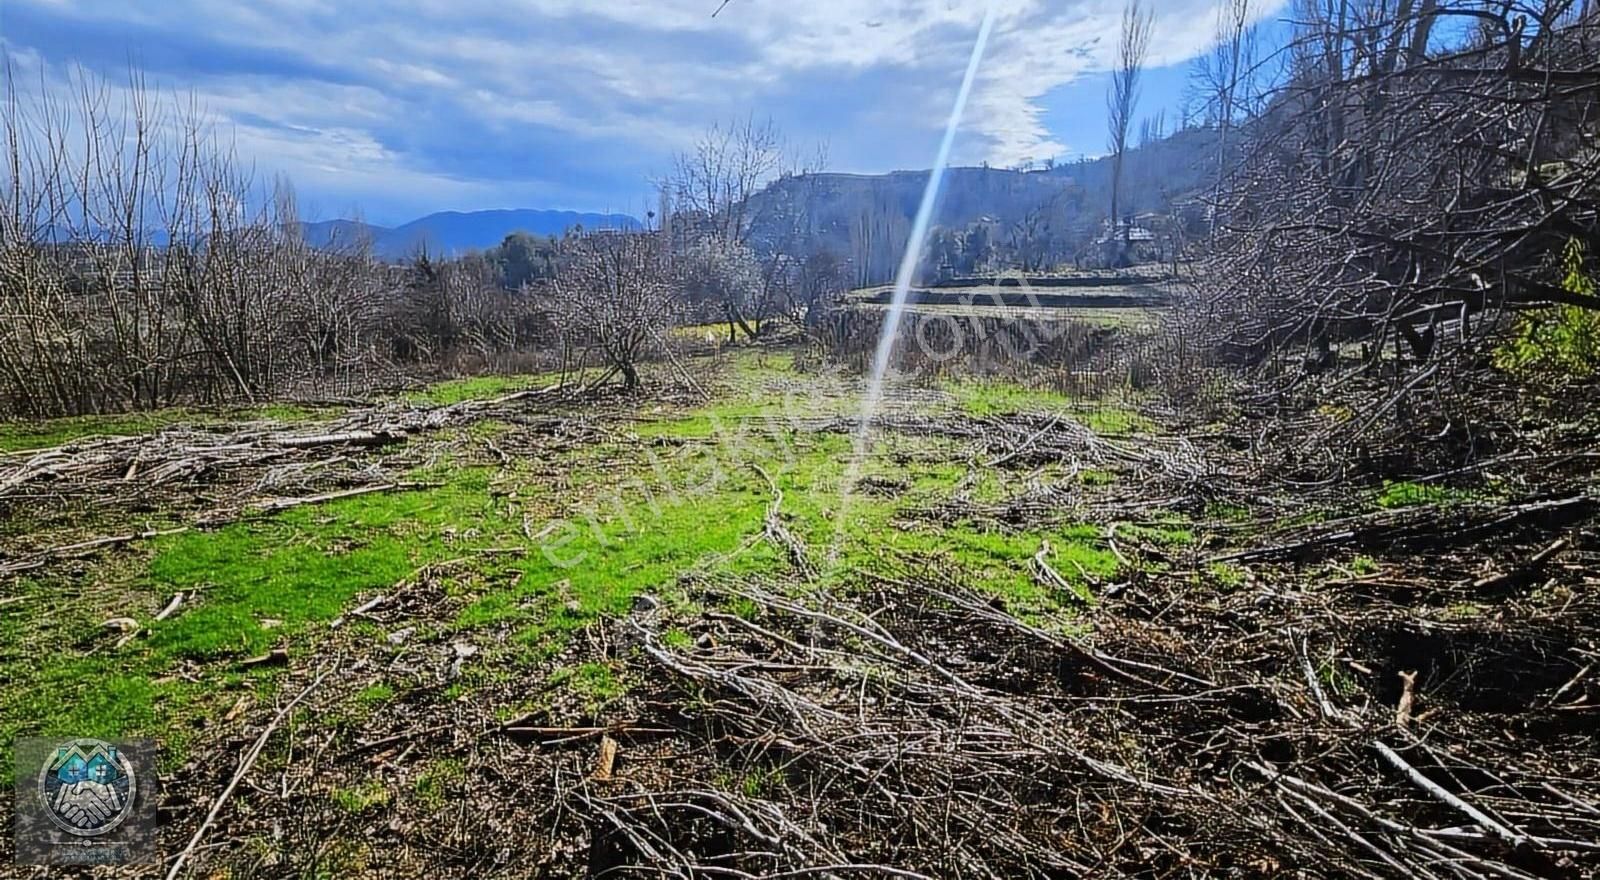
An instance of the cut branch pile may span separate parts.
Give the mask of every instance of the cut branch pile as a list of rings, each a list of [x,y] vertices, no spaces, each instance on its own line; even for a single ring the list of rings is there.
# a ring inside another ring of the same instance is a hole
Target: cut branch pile
[[[140,528],[47,546],[0,546],[0,576],[37,569],[55,560],[84,556],[115,546],[198,527],[214,527],[252,513],[272,512],[372,493],[423,487],[390,472],[395,460],[380,459],[366,453],[426,433],[492,418],[518,423],[540,431],[585,433],[586,428],[558,415],[530,415],[521,401],[554,399],[560,390],[553,387],[433,408],[385,406],[354,410],[335,421],[291,428],[275,422],[236,423],[215,431],[180,425],[141,436],[85,438],[54,448],[0,455],[0,519],[27,510],[39,533],[46,533],[52,514],[70,527],[74,516],[111,509],[121,512],[163,510],[186,517],[189,524],[166,528]]]
[[[706,604],[757,610],[703,617],[692,648],[668,638],[655,610],[628,621],[649,659],[675,683],[682,727],[737,781],[718,786],[701,779],[578,797],[608,827],[604,865],[671,876],[764,876],[792,872],[876,871],[882,876],[1036,877],[1183,872],[1256,876],[1577,877],[1600,866],[1600,807],[1587,784],[1600,770],[1591,735],[1577,734],[1585,711],[1579,646],[1600,637],[1592,594],[1557,608],[1529,604],[1444,632],[1394,606],[1360,610],[1354,593],[1320,597],[1283,593],[1230,597],[1217,612],[1143,586],[1098,612],[1096,643],[1017,619],[996,602],[952,586],[937,572],[924,571],[851,595],[793,592],[774,582],[703,582]],[[1417,711],[1399,719],[1394,707],[1403,685]],[[1543,737],[1538,751],[1519,747],[1512,730]]]

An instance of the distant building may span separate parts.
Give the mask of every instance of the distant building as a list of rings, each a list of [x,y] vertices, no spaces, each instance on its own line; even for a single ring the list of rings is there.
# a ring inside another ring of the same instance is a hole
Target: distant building
[[[1138,221],[1133,219],[1125,220],[1114,229],[1110,220],[1104,221],[1101,234],[1095,243],[1102,244],[1113,242],[1142,243],[1152,243],[1158,240],[1156,233],[1147,226],[1139,225]]]

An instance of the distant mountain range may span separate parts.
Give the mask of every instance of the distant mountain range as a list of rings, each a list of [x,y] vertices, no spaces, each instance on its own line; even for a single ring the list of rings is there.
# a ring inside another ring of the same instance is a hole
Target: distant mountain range
[[[384,227],[346,219],[302,223],[302,233],[309,244],[318,247],[346,245],[365,237],[371,240],[374,253],[381,258],[393,260],[405,259],[422,251],[441,256],[458,256],[468,251],[483,250],[499,245],[506,235],[519,231],[537,235],[560,235],[579,225],[585,230],[608,229],[637,229],[642,225],[636,218],[623,214],[605,214],[547,210],[519,209],[466,212],[447,211],[431,214],[396,227]]]
[[[805,216],[807,248],[825,247],[850,260],[858,286],[890,279],[901,258],[929,171],[901,171],[877,175],[825,173],[782,178],[754,195],[747,209],[752,223],[752,243],[759,250],[781,250],[795,246],[784,217]],[[1067,253],[1100,233],[1110,199],[1112,161],[1107,157],[1028,171],[982,167],[952,167],[946,175],[934,221],[935,228],[962,230],[976,224],[991,226],[995,238],[1006,238],[1017,224],[1033,221]],[[639,220],[629,215],[523,209],[436,213],[392,228],[345,220],[306,223],[301,227],[308,243],[320,247],[347,245],[365,237],[371,240],[375,255],[388,260],[404,260],[422,251],[447,257],[493,248],[512,232],[559,236],[578,225],[587,230],[642,228]],[[1190,129],[1130,151],[1124,171],[1122,205],[1129,214],[1170,210],[1173,204],[1209,187],[1217,161],[1218,134],[1210,129]]]

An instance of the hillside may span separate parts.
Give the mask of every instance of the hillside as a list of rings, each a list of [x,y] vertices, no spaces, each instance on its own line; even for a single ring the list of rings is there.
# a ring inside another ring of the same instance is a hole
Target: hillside
[[[540,235],[561,235],[578,225],[586,229],[639,228],[638,220],[628,215],[528,209],[464,212],[448,211],[431,214],[396,227],[384,227],[347,220],[322,221],[303,224],[303,233],[310,244],[320,247],[348,244],[363,236],[371,237],[375,254],[386,259],[403,259],[424,249],[435,254],[456,255],[473,250],[482,250],[499,244],[506,235],[520,231]]]
[[[901,255],[930,172],[923,170],[879,174],[826,173],[782,178],[754,196],[750,211],[755,223],[753,238],[760,250],[786,250],[796,247],[791,217],[805,217],[803,236],[809,247],[830,249],[852,260],[858,284],[888,281]],[[963,230],[982,224],[1000,242],[1031,221],[1036,233],[1050,236],[1055,251],[1069,254],[1097,235],[1110,203],[1111,161],[1106,157],[1031,171],[977,167],[950,168],[934,221],[936,229]],[[493,247],[512,231],[558,236],[579,225],[586,229],[639,228],[639,220],[628,215],[522,209],[435,213],[392,228],[342,219],[303,224],[306,241],[317,247],[339,246],[369,237],[379,257],[399,261],[422,250],[447,256]],[[1125,195],[1131,213],[1163,210],[1201,188],[1217,147],[1215,131],[1192,129],[1129,152]]]
[[[860,284],[879,283],[890,278],[902,252],[930,172],[902,171],[881,175],[830,173],[782,178],[756,196],[750,213],[756,220],[755,241],[768,247],[781,248],[793,238],[787,218],[804,217],[804,237],[851,259]],[[1046,228],[1061,250],[1069,253],[1096,236],[1109,210],[1112,161],[1107,157],[1031,171],[975,167],[950,168],[933,222],[937,229],[964,230],[976,224],[989,225],[992,235],[1001,240],[1014,228],[1033,219],[1036,229]],[[1129,213],[1164,210],[1201,189],[1215,160],[1217,132],[1193,128],[1129,152],[1125,190]]]

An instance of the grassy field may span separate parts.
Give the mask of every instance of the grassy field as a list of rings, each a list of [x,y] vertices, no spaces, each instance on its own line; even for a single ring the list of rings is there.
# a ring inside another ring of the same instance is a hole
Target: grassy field
[[[1188,787],[1184,820],[1224,872],[1232,839],[1212,805],[1254,811],[1257,795],[1235,779],[1269,741],[1302,741],[1320,702],[1392,718],[1399,680],[1418,675],[1418,699],[1482,743],[1509,729],[1506,705],[1559,726],[1558,713],[1582,711],[1583,651],[1559,618],[1587,615],[1585,566],[1564,565],[1512,607],[1485,592],[1525,583],[1493,566],[1567,546],[1504,528],[1512,485],[1389,479],[1338,487],[1257,481],[1226,424],[1183,430],[1131,392],[1089,401],[994,376],[941,378],[891,386],[863,438],[860,376],[798,370],[797,351],[737,347],[654,371],[645,389],[550,390],[552,375],[463,378],[345,409],[269,408],[62,420],[0,429],[0,484],[12,479],[0,530],[0,745],[24,736],[152,737],[159,745],[165,851],[181,849],[258,736],[264,749],[191,867],[193,876],[573,876],[658,858],[596,830],[595,817],[731,852],[749,866],[830,863],[829,851],[750,855],[762,828],[735,842],[706,816],[807,816],[842,831],[824,845],[791,828],[787,839],[947,877],[970,865],[1094,864],[1132,869],[1154,857],[1105,843],[1125,812],[1170,815],[1143,779]],[[1324,731],[1344,738],[1317,773],[1389,786],[1343,721],[1327,715]],[[1048,819],[1025,843],[981,833],[997,814]],[[1082,833],[1058,835],[1081,793],[1093,792]],[[1285,812],[1262,835],[1280,841],[1297,819]],[[1252,862],[1240,876],[1272,876],[1271,866]],[[1406,610],[1373,596],[1411,594]],[[1166,834],[1165,818],[1138,833]]]
[[[512,676],[555,690],[597,690],[596,674],[552,664],[576,632],[627,610],[641,593],[671,596],[683,573],[751,575],[777,572],[790,564],[780,549],[760,539],[774,486],[783,493],[782,518],[813,555],[822,583],[847,589],[867,572],[893,570],[903,558],[938,559],[1042,626],[1071,627],[1077,610],[1118,568],[1101,526],[1067,521],[1014,530],[969,520],[939,521],[923,514],[956,495],[999,502],[1049,473],[974,472],[965,444],[944,436],[883,432],[861,453],[846,432],[798,430],[792,420],[856,417],[858,383],[795,374],[786,353],[744,352],[702,365],[715,377],[710,402],[611,405],[598,418],[602,434],[590,442],[492,460],[485,449],[523,430],[493,419],[412,440],[406,478],[427,488],[371,494],[166,536],[13,579],[0,611],[0,742],[27,735],[152,736],[176,767],[213,721],[241,702],[269,701],[283,670],[313,661],[328,638],[330,622],[361,601],[437,567],[452,613],[430,622],[438,637],[480,645],[454,695]],[[1072,413],[1095,430],[1124,435],[1151,429],[1147,420],[1119,406],[1085,406],[1053,393],[997,382],[950,382],[889,403],[893,412],[928,418],[996,417],[1023,411]],[[269,408],[235,413],[160,412],[128,418],[76,419],[8,429],[0,438],[12,450],[108,435],[145,433],[180,423],[222,429],[231,420],[314,421],[317,410]],[[415,406],[448,405],[543,386],[550,376],[455,380],[406,396]],[[182,518],[160,510],[138,517],[102,509],[94,522],[73,521],[58,541],[168,524]],[[1074,591],[1063,596],[1040,585],[1027,564],[1046,542]],[[401,697],[400,684],[363,694],[355,709],[369,710]],[[105,621],[134,620],[139,633],[122,645]],[[178,614],[157,622],[153,616],[178,592],[187,597]],[[352,630],[381,646],[385,634],[358,621]],[[251,667],[246,660],[283,650],[285,661]],[[1116,475],[1087,471],[1084,485],[1106,485]],[[847,477],[879,488],[846,492]],[[51,543],[33,529],[32,544]]]

